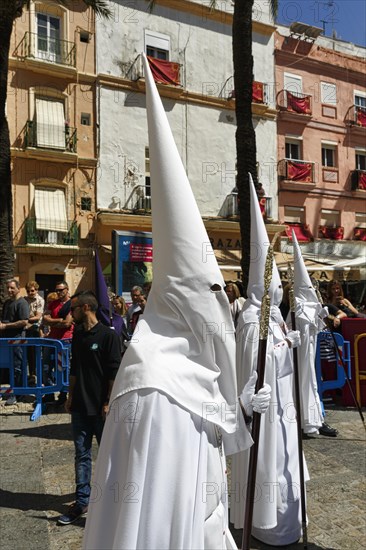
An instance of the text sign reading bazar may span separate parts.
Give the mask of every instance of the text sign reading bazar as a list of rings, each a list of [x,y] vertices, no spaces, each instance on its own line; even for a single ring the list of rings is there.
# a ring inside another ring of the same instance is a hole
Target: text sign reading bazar
[[[144,283],[152,281],[152,263],[153,255],[152,236],[151,232],[125,231],[112,230],[112,279],[115,292],[119,295],[121,295],[129,302],[131,301],[130,294],[131,288],[136,285],[143,286]]]

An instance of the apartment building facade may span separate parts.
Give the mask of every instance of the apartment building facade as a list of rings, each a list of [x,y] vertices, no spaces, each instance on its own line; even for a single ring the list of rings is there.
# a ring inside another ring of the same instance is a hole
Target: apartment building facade
[[[96,154],[95,131],[95,24],[93,11],[80,1],[71,2],[70,9],[55,1],[31,0],[29,11],[25,8],[22,16],[15,21],[11,42],[9,65],[8,92],[6,111],[10,129],[13,197],[14,242],[16,257],[15,272],[23,287],[28,280],[37,280],[43,291],[53,290],[56,281],[66,279],[72,292],[77,288],[90,286],[93,276],[90,269],[92,252],[90,235],[94,223]]]
[[[233,12],[232,2],[225,0],[217,3],[217,9],[211,10],[207,1],[157,0],[152,12],[147,11],[147,2],[140,0],[133,2],[117,0],[111,4],[114,15],[111,21],[98,20],[96,57],[98,78],[97,95],[98,129],[97,240],[103,265],[107,265],[112,230],[151,231],[149,160],[144,78],[140,53],[147,54],[183,162],[202,216],[219,262],[225,267],[224,278],[236,277],[240,271],[240,252],[241,248],[236,196],[235,93],[233,80],[232,43],[231,33]],[[277,209],[277,182],[270,167],[276,164],[277,147],[273,49],[275,28],[271,19],[267,2],[258,2],[253,17],[254,78],[252,111],[257,140],[257,156],[259,173],[267,198],[268,217],[275,216]]]
[[[275,44],[277,103],[279,220],[288,226],[288,231],[293,228],[302,244],[303,253],[307,259],[323,265],[319,278],[325,281],[334,277],[347,282],[366,278],[364,267],[366,256],[366,72],[365,49],[352,44],[319,36],[316,29],[296,24],[289,28],[280,27],[276,33]],[[284,237],[281,248],[285,252],[292,252],[288,239]]]

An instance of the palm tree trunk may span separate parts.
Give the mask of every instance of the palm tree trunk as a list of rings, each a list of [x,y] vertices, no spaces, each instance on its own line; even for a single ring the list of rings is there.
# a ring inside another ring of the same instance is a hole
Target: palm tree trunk
[[[256,142],[252,119],[252,93],[253,71],[252,40],[252,12],[254,0],[236,1],[234,5],[233,28],[233,58],[237,124],[236,137],[237,159],[237,182],[240,222],[240,228],[242,244],[242,258],[241,262],[244,291],[246,291],[248,280],[250,260],[250,193],[248,172],[252,174],[255,186],[257,186],[256,151]]]
[[[7,93],[8,63],[10,44],[10,39],[14,20],[17,15],[18,3],[10,0],[10,2],[1,2],[0,27],[0,152],[1,150],[0,159],[0,306],[3,302],[5,293],[5,281],[9,278],[13,276],[14,266],[13,237],[12,204],[11,170],[10,159],[10,142],[9,129],[5,113],[5,109]]]

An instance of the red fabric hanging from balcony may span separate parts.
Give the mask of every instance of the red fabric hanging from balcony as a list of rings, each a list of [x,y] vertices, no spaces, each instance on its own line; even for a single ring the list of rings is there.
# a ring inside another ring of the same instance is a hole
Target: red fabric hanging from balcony
[[[366,241],[366,228],[354,228],[354,238],[355,240]]]
[[[260,198],[259,199],[259,204],[261,213],[263,217],[266,217],[266,198],[264,197]]]
[[[358,175],[358,189],[365,190],[366,190],[366,172],[363,171],[363,172],[360,171]]]
[[[180,85],[180,64],[172,62],[155,58],[150,56],[147,56],[152,74],[155,82],[165,84],[173,85],[177,86]]]
[[[293,229],[298,241],[301,242],[308,242],[313,239],[312,234],[310,228],[308,224],[296,223],[286,223],[286,227],[287,226],[285,231],[288,238],[292,241],[292,229]]]
[[[264,86],[263,82],[253,81],[252,88],[252,101],[256,103],[264,103]]]
[[[292,94],[291,92],[287,91],[287,108],[288,110],[303,114],[311,114],[310,96],[298,97]]]
[[[312,163],[303,163],[287,160],[287,178],[290,180],[295,181],[312,182]]]
[[[356,107],[356,120],[357,124],[363,127],[366,127],[366,109],[361,107]]]
[[[334,227],[320,226],[319,229],[319,236],[325,238],[336,240],[342,240],[344,236],[344,228],[340,226],[338,227]]]

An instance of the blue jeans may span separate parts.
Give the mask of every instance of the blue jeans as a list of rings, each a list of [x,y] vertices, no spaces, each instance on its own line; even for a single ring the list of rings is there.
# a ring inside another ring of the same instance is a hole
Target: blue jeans
[[[71,420],[75,450],[75,472],[76,494],[76,503],[82,507],[88,506],[91,490],[90,482],[91,484],[92,462],[91,451],[93,435],[97,438],[98,445],[100,444],[104,423],[102,416],[90,416],[77,412],[71,412]]]

